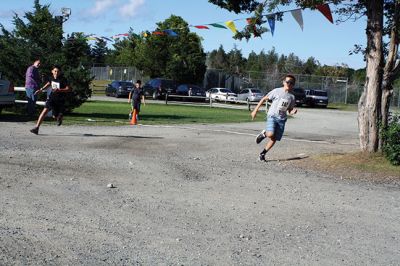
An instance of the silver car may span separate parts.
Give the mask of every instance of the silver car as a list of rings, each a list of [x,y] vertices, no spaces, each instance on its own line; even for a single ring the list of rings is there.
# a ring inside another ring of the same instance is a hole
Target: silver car
[[[237,94],[233,93],[230,89],[224,88],[212,88],[206,92],[206,96],[207,98],[211,98],[216,101],[237,102]]]
[[[240,91],[238,95],[238,100],[241,101],[251,101],[251,102],[255,101],[259,101],[263,98],[264,94],[258,89],[254,88],[245,88]]]

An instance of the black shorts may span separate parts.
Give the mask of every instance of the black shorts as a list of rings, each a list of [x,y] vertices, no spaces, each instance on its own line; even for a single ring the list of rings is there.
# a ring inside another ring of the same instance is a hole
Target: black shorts
[[[139,101],[133,101],[132,104],[133,109],[136,109],[138,113],[139,111],[140,113],[140,108],[141,102]]]
[[[52,111],[53,112],[53,116],[58,116],[60,113],[63,114],[65,110],[65,101],[66,100],[53,97],[51,97],[47,99],[45,103],[45,108]]]

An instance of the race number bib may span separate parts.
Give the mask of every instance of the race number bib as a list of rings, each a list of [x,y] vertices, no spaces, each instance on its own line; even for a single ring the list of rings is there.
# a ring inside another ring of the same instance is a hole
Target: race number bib
[[[278,110],[281,112],[286,112],[288,108],[289,104],[289,100],[287,99],[285,99],[283,98],[279,100],[278,105]]]
[[[51,86],[53,90],[60,89],[60,84],[61,83],[52,81],[51,84]]]

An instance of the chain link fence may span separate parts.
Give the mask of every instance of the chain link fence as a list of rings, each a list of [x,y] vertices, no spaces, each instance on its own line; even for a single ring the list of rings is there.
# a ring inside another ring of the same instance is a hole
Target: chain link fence
[[[235,92],[239,92],[242,88],[246,88],[250,87],[257,88],[266,93],[277,87],[282,87],[282,80],[286,73],[271,73],[251,71],[239,74],[231,74],[219,69],[207,69],[204,78],[202,86],[207,90],[214,87],[228,88]],[[305,89],[318,89],[328,91],[329,102],[334,103],[356,104],[363,91],[363,84],[358,84],[350,83],[346,77],[337,77],[296,74],[293,74],[296,78],[296,86]],[[119,80],[134,81],[139,79],[144,82],[149,79],[143,75],[136,67],[114,66],[95,66],[91,68],[91,73],[95,80],[109,81],[114,80]],[[391,106],[400,107],[400,86],[394,89]]]
[[[282,81],[286,73],[270,73],[251,71],[239,74],[230,74],[218,69],[207,69],[205,76],[203,86],[207,89],[214,87],[219,87],[228,88],[235,92],[239,92],[243,88],[252,87],[257,88],[266,93],[275,88],[283,86]],[[296,86],[305,89],[316,89],[328,91],[329,102],[334,103],[357,104],[360,97],[363,91],[363,84],[350,84],[346,77],[319,76],[313,75],[293,74],[296,78]],[[394,89],[391,106],[400,107],[400,86]]]
[[[132,81],[140,79],[140,81],[143,77],[142,73],[135,67],[113,66],[107,66],[105,67],[92,67],[91,70],[91,75],[95,77],[94,79],[97,80],[117,80]]]

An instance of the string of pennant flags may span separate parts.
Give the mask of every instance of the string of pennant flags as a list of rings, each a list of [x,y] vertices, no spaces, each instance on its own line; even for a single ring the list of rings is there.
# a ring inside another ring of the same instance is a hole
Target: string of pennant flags
[[[223,22],[212,23],[196,25],[190,25],[188,26],[202,30],[208,30],[211,28],[229,29],[234,34],[239,33],[235,24],[235,21],[246,20],[249,25],[253,18],[240,18]],[[274,35],[276,18],[284,13],[290,12],[295,20],[299,25],[302,31],[304,26],[301,8],[295,9],[279,12],[264,15],[261,17],[266,17],[269,25],[272,36]],[[98,36],[94,34],[88,35],[86,37],[87,40],[93,40],[97,41],[101,40],[106,41],[114,41],[118,39],[127,37],[131,36],[136,37],[140,37],[140,35],[133,33],[120,33],[122,34],[117,34],[110,37]],[[176,31],[184,28],[175,28],[173,29],[169,29],[153,31],[151,32],[147,31],[142,33],[142,36],[147,37],[151,35],[178,37],[179,35]],[[318,10],[333,24],[333,19],[332,14],[330,8],[328,4],[319,4],[314,7]]]

